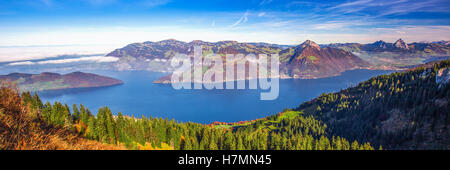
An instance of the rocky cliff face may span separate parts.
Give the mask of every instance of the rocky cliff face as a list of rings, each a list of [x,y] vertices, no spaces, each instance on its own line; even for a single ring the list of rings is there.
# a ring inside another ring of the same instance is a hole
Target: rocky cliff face
[[[447,66],[447,68],[442,68],[437,71],[436,76],[436,83],[437,83],[439,88],[450,82],[450,70]]]

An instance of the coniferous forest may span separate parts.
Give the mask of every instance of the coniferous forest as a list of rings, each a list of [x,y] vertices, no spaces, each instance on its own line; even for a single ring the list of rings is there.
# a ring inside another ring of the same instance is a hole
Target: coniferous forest
[[[355,86],[335,93],[324,94],[311,101],[303,103],[294,109],[286,109],[278,114],[257,120],[234,123],[214,123],[209,125],[158,118],[126,116],[120,113],[115,114],[107,107],[100,108],[96,114],[81,104],[70,106],[58,102],[52,103],[43,103],[38,95],[25,92],[21,94],[10,84],[3,84],[0,90],[0,149],[56,149],[67,148],[67,145],[75,145],[81,141],[85,143],[93,142],[99,145],[97,149],[164,149],[187,150],[362,150],[385,149],[450,149],[449,134],[449,84],[441,80],[442,71],[448,71],[450,60],[437,63],[425,65],[408,71],[374,77]],[[81,144],[69,149],[90,149]],[[57,141],[64,142],[63,147]]]
[[[270,119],[270,118],[252,122],[247,125],[239,125],[232,127],[224,127],[194,123],[183,123],[160,118],[144,117],[138,118],[125,116],[120,113],[116,116],[106,107],[99,109],[95,117],[90,110],[82,105],[73,105],[71,110],[68,105],[64,105],[57,102],[53,104],[47,103],[43,104],[37,95],[30,96],[30,93],[22,93],[23,104],[40,119],[52,126],[67,128],[85,138],[98,141],[104,143],[122,145],[129,149],[170,149],[193,150],[328,150],[332,149],[347,150],[368,150],[375,149],[368,143],[362,143],[360,144],[356,141],[349,141],[342,137],[326,135],[326,125],[311,116],[304,117],[298,112],[286,110],[283,114],[291,114],[290,117]]]
[[[319,97],[311,101],[301,104],[296,110],[304,111],[307,115],[311,115],[328,125],[327,133],[334,135],[343,135],[349,139],[361,141],[369,141],[376,146],[382,146],[387,149],[450,149],[449,131],[450,115],[450,108],[448,103],[450,98],[450,93],[447,74],[450,61],[446,60],[435,64],[429,63],[406,72],[399,72],[388,75],[377,76],[359,84],[354,87],[343,90],[337,93],[323,94]]]

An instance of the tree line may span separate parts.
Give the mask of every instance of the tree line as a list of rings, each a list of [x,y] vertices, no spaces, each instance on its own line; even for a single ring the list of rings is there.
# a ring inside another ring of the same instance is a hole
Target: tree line
[[[198,150],[370,150],[375,149],[368,143],[360,143],[356,141],[351,142],[344,138],[339,136],[328,136],[326,130],[326,125],[312,116],[305,117],[300,115],[287,119],[279,119],[274,116],[268,117],[243,126],[237,126],[226,128],[190,122],[180,122],[173,120],[143,116],[139,118],[124,115],[120,112],[115,116],[107,106],[99,109],[96,115],[83,105],[72,105],[71,108],[66,104],[56,102],[52,104],[47,101],[44,105],[38,95],[26,92],[21,95],[24,104],[29,106],[33,112],[35,112],[46,122],[54,126],[60,126],[70,129],[86,138],[112,144],[124,145],[128,148],[133,149],[165,149]]]

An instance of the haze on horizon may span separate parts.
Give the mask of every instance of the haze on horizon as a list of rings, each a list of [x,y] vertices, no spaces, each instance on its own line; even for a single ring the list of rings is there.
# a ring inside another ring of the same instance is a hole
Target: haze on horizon
[[[379,40],[383,40],[392,42],[399,38],[403,39],[407,42],[450,40],[450,5],[448,0],[395,0],[389,1],[363,0],[349,1],[345,0],[303,1],[273,0],[251,0],[247,1],[227,0],[199,0],[194,3],[178,0],[142,0],[138,1],[116,0],[82,0],[78,1],[68,0],[5,0],[0,2],[0,46],[67,45],[111,45],[115,47],[135,42],[156,41],[167,39],[175,39],[183,41],[201,40],[214,42],[224,40],[234,40],[242,42],[263,42],[281,44],[298,44],[307,39],[320,43],[352,42],[367,43]]]

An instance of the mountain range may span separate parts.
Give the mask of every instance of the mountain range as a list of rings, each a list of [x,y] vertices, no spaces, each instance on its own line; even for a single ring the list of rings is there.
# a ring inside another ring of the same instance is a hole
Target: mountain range
[[[313,41],[308,40],[301,44],[296,46],[285,46],[262,43],[243,43],[232,41],[207,42],[196,40],[188,43],[172,39],[156,42],[151,42],[135,43],[128,45],[123,48],[117,49],[106,56],[118,57],[119,59],[114,66],[119,70],[127,70],[131,69],[142,70],[147,70],[163,72],[168,72],[173,71],[169,64],[169,60],[178,53],[186,54],[192,58],[194,52],[193,50],[194,46],[202,46],[203,57],[213,53],[221,55],[224,59],[225,54],[253,54],[257,55],[266,53],[269,57],[272,54],[278,54],[280,58],[280,76],[283,78],[318,78],[335,76],[347,70],[362,68],[371,68],[371,64],[351,53],[341,49],[332,47],[326,47],[322,48]],[[164,83],[171,83],[168,80],[169,75],[155,82]]]
[[[78,72],[74,72],[62,75],[57,73],[43,72],[45,73],[37,74],[11,73],[7,75],[0,75],[0,81],[7,81],[15,83],[21,91],[31,91],[54,90],[75,88],[100,87],[109,86],[123,84],[121,80],[89,73]]]
[[[373,43],[366,44],[352,43],[343,43],[329,44],[325,46],[327,46],[339,48],[354,52],[362,51],[373,52],[396,52],[399,54],[395,57],[400,57],[423,56],[430,56],[450,55],[450,47],[449,41],[429,42],[416,42],[408,44],[402,39],[399,39],[393,43],[386,42],[382,40],[377,41]]]
[[[430,59],[442,57],[447,58],[450,56],[450,45],[449,41],[427,42],[420,42],[406,43],[403,39],[399,39],[393,43],[391,43],[380,40],[373,43],[366,44],[354,43],[338,43],[323,45],[324,46],[337,48],[342,49],[346,51],[351,52],[374,65],[379,67],[383,66],[391,68],[401,68],[414,66],[425,62]]]

